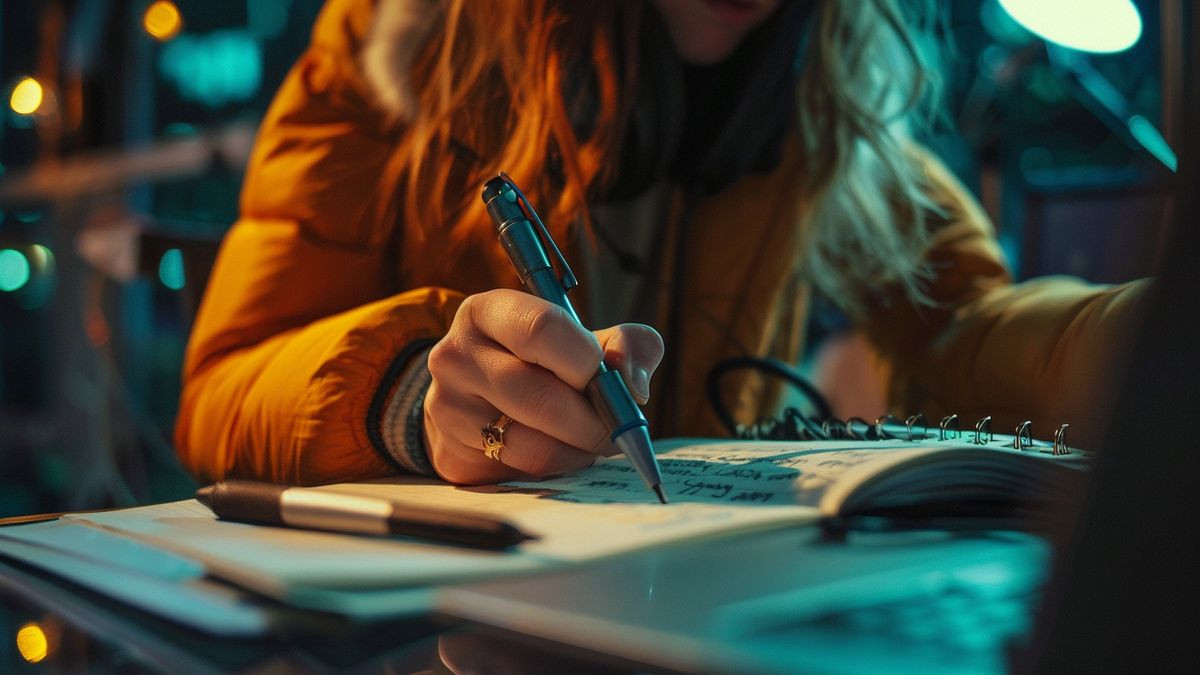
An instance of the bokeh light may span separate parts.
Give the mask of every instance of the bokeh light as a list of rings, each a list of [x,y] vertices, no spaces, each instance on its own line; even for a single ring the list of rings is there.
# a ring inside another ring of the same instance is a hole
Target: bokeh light
[[[175,247],[165,252],[160,260],[158,271],[160,281],[168,288],[175,290],[180,290],[185,286],[186,280],[182,252]]]
[[[31,267],[29,261],[23,253],[14,249],[2,249],[0,253],[0,291],[11,292],[18,290],[24,286],[30,279]]]
[[[44,99],[44,91],[42,85],[35,79],[31,77],[25,77],[19,81],[12,91],[10,98],[10,108],[19,115],[30,115],[37,111]]]
[[[1081,51],[1096,53],[1113,53],[1128,49],[1138,41],[1142,32],[1142,19],[1132,0],[999,0],[999,4],[1011,17],[1025,28],[1048,41]]]
[[[157,40],[164,42],[171,40],[181,32],[183,23],[180,11],[174,3],[168,0],[156,0],[147,9],[143,16],[143,26],[146,32]]]
[[[171,83],[182,98],[214,108],[230,103],[249,100],[257,93],[262,81],[263,58],[261,46],[256,37],[248,31],[239,29],[225,29],[201,35],[184,35],[164,46],[160,54],[158,66],[160,74]]]
[[[55,260],[53,252],[46,246],[40,244],[36,244],[30,247],[28,258],[33,274],[43,274],[52,273],[54,269]]]
[[[29,623],[22,626],[18,631],[16,637],[16,646],[23,659],[30,663],[37,663],[45,659],[49,652],[49,642],[46,633],[38,623]]]

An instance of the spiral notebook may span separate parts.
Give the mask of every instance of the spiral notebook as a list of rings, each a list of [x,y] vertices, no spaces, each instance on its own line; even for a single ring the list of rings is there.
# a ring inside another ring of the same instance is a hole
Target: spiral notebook
[[[739,439],[803,444],[829,455],[823,462],[839,469],[836,476],[822,492],[818,503],[825,525],[836,528],[959,527],[976,528],[986,526],[1022,529],[1033,526],[1032,516],[1043,518],[1071,496],[1091,462],[1088,454],[1067,444],[1068,424],[1061,424],[1047,441],[1034,437],[1030,420],[1018,425],[1011,434],[993,434],[991,416],[978,419],[965,431],[957,414],[946,415],[933,426],[920,414],[901,420],[887,415],[870,422],[860,418],[815,420],[790,407],[779,418],[766,418],[751,426],[735,427]]]

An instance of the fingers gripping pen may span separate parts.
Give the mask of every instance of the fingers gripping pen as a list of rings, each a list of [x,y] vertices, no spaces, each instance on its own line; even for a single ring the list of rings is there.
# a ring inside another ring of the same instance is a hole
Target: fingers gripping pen
[[[571,318],[583,326],[567,296],[567,291],[579,284],[536,212],[520,190],[506,174],[502,173],[484,184],[482,198],[495,224],[499,238],[527,291],[564,309]],[[667,501],[661,485],[661,477],[650,439],[646,420],[617,371],[608,369],[603,362],[586,389],[587,396],[611,432],[611,441],[625,455],[646,484],[663,504]],[[562,277],[557,276],[551,261],[552,256],[562,270]]]

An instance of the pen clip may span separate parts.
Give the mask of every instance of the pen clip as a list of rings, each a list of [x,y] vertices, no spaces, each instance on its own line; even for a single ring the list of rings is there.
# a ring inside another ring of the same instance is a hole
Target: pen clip
[[[564,289],[568,291],[577,286],[578,282],[570,267],[534,208],[514,181],[503,171],[498,174],[514,192],[518,200],[518,206],[523,212],[538,228],[538,235],[544,249],[557,266],[561,273],[559,279]]]

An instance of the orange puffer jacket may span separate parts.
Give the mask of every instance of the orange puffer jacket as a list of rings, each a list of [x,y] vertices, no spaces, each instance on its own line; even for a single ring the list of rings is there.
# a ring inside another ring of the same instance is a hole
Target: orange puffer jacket
[[[357,61],[374,14],[371,0],[331,0],[317,21],[310,47],[289,72],[262,124],[244,183],[240,216],[223,243],[188,344],[175,442],[183,462],[201,481],[239,475],[303,484],[371,478],[396,471],[369,434],[368,413],[388,370],[409,345],[444,335],[463,296],[498,287],[520,287],[500,245],[478,245],[463,252],[472,265],[449,264],[439,253],[448,245],[438,232],[417,234],[396,225],[395,185],[386,184],[396,131],[381,111]],[[1145,283],[1100,288],[1061,278],[1012,285],[986,217],[944,169],[931,161],[927,172],[949,217],[936,234],[928,256],[938,274],[928,292],[935,305],[918,309],[902,299],[872,314],[863,327],[882,358],[892,405],[899,411],[922,411],[933,420],[950,410],[969,420],[989,413],[1000,430],[1030,418],[1043,430],[1058,422],[1072,422],[1072,431],[1103,427],[1097,396],[1124,327],[1130,323]],[[725,435],[702,395],[705,376],[717,361],[749,352],[797,361],[809,294],[796,271],[798,205],[777,196],[795,194],[799,168],[793,151],[771,175],[751,175],[695,203],[688,227],[688,264],[682,274],[683,296],[667,299],[682,306],[678,389],[658,385],[647,414],[658,435]],[[767,412],[770,398],[744,380],[731,395],[743,420]],[[678,218],[671,218],[666,239],[670,248]],[[577,264],[584,258],[568,244],[567,257]],[[1080,446],[1093,440],[1084,433],[1073,437]]]

